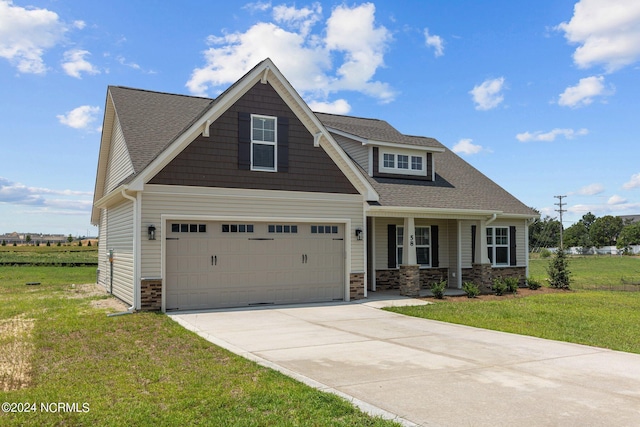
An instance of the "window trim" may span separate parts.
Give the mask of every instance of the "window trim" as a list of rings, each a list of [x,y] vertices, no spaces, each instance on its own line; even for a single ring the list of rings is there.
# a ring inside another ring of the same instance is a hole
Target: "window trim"
[[[428,248],[429,254],[429,264],[419,264],[421,268],[431,268],[432,264],[432,239],[431,226],[415,226],[415,230],[428,228],[429,244],[425,245],[426,244],[418,245],[416,237],[415,242],[416,252],[418,248]],[[404,255],[404,248],[403,241],[399,241],[400,234],[404,235],[404,226],[398,225],[396,228],[396,266],[398,269],[401,264],[402,258],[400,253],[400,249],[402,249],[402,255]]]
[[[509,226],[496,226],[492,227],[486,227],[487,241],[487,255],[493,267],[508,267],[512,264],[510,263],[511,257],[511,252],[510,231]],[[497,263],[496,248],[506,248],[507,251],[506,256],[506,263]],[[506,237],[506,243],[502,243],[498,244],[496,241],[496,229],[501,229],[506,230],[506,235],[500,237]]]
[[[274,116],[261,115],[257,114],[250,114],[250,170],[254,171],[277,172],[278,166],[278,118]],[[254,118],[258,118],[273,120],[274,124],[274,142],[254,139],[254,125],[253,127]],[[254,145],[262,145],[273,146],[273,168],[268,167],[254,166]]]
[[[379,148],[378,171],[381,173],[386,173],[402,175],[427,176],[427,168],[426,166],[428,158],[427,153],[408,150],[392,150]],[[414,158],[420,158],[421,169],[413,169]],[[406,168],[400,166],[399,157],[404,155],[407,159]],[[385,163],[391,163],[390,160],[393,160],[393,167],[385,166]],[[393,156],[389,159],[385,159],[385,156]]]

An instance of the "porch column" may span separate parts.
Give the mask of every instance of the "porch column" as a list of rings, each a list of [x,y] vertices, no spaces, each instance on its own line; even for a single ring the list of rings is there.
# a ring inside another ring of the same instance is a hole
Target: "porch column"
[[[490,264],[491,262],[488,256],[487,237],[487,233],[486,231],[487,225],[485,220],[480,220],[480,241],[478,246],[480,250],[480,256],[476,259],[480,259],[480,264]]]
[[[476,250],[479,250],[479,254],[476,254],[476,259],[479,263],[473,266],[475,273],[475,283],[480,286],[482,292],[491,292],[492,280],[492,266],[488,256],[487,235],[486,229],[488,225],[487,220],[481,220],[479,225],[480,229],[479,236],[480,240]]]
[[[400,275],[399,280],[400,294],[406,296],[415,297],[419,296],[420,286],[420,275],[419,266],[417,263],[417,259],[415,237],[415,221],[413,217],[405,217],[404,222],[403,249],[403,261],[400,267]]]

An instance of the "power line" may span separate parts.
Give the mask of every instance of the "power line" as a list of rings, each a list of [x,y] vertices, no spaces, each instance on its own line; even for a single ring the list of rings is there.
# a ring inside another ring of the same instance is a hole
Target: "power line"
[[[562,216],[565,211],[566,213],[566,210],[562,208],[564,207],[562,206],[566,204],[563,204],[562,199],[567,197],[566,195],[562,196],[563,195],[558,195],[553,197],[559,199],[559,203],[554,204],[560,207],[554,211],[559,212],[560,222],[560,249],[563,250],[563,225]]]

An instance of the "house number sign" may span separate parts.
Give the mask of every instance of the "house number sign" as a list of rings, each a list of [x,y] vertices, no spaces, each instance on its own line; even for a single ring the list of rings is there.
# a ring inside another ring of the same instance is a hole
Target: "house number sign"
[[[414,246],[414,235],[410,235],[410,246]]]

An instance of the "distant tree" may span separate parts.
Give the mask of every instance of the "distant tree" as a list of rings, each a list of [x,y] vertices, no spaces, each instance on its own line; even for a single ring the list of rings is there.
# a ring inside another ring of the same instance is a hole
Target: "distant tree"
[[[559,246],[560,234],[560,223],[559,221],[548,216],[543,219],[535,219],[529,226],[529,240],[530,250],[541,248],[555,247]]]
[[[26,240],[27,245],[31,243],[30,242],[32,241],[32,239],[30,235],[26,235],[25,242]]]
[[[580,247],[584,249],[589,248],[592,246],[590,235],[588,230],[585,224],[582,220],[580,220],[568,228],[564,232],[563,239],[565,248],[574,247]]]
[[[619,248],[625,248],[632,245],[640,245],[640,222],[625,226],[620,233],[617,240],[616,245]]]
[[[78,246],[82,246],[82,240],[79,240],[78,242]]]
[[[617,239],[623,228],[623,221],[620,217],[609,215],[596,219],[590,227],[589,232],[591,239],[595,246],[601,247],[602,246],[609,246],[616,245]]]
[[[50,241],[47,241],[46,246],[49,247],[51,246]]]
[[[36,241],[36,246],[40,246],[40,241]]]
[[[18,245],[17,244],[14,240],[13,245],[14,247]]]
[[[61,246],[61,242],[58,241],[56,246],[60,247]]]
[[[6,246],[6,241],[4,240],[2,240],[1,246]]]
[[[67,238],[67,242],[70,243],[73,241],[73,238],[71,234],[69,234],[69,236]]]
[[[87,246],[92,246],[92,244],[90,240],[89,239]]]

